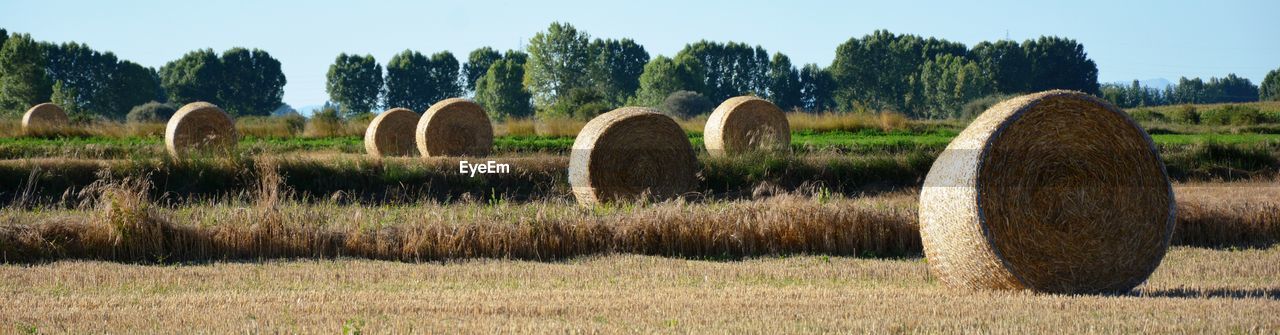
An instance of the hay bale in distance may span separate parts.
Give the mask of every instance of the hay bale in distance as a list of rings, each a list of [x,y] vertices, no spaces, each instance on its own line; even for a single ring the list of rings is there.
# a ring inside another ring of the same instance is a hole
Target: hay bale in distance
[[[32,134],[44,131],[52,130],[63,127],[69,124],[69,120],[64,110],[59,106],[53,103],[42,103],[34,106],[27,110],[23,116],[21,123],[24,133],[28,134]]]
[[[788,150],[790,145],[790,132],[789,123],[783,111],[769,101],[751,96],[741,96],[727,99],[715,109],[707,121],[704,130],[704,142],[709,154],[716,156],[732,155],[755,150]]]
[[[412,155],[416,153],[415,132],[420,116],[416,113],[406,108],[393,108],[382,113],[375,117],[368,126],[364,139],[364,145],[368,154],[375,157]]]
[[[184,105],[168,120],[165,136],[165,143],[168,151],[174,158],[182,158],[197,152],[228,152],[235,147],[237,139],[233,121],[222,109],[208,102],[195,102]]]
[[[921,192],[919,217],[925,253],[934,274],[950,287],[982,289],[1021,289],[1057,293],[1093,293],[1126,292],[1144,281],[1157,268],[1167,249],[1175,223],[1174,198],[1164,165],[1152,140],[1134,121],[1113,105],[1081,92],[1055,90],[1017,97],[992,106],[951,142],[932,167]]]
[[[697,184],[696,174],[698,169],[695,153],[684,131],[674,120],[652,109],[639,107],[623,107],[598,116],[587,123],[575,139],[569,165],[569,180],[578,203],[586,205],[610,201],[636,199],[646,195],[655,199],[670,198],[693,190]]]
[[[417,148],[422,155],[427,157],[444,156],[482,156],[491,153],[494,135],[491,123],[484,109],[472,101],[460,98],[449,98],[433,104],[418,121],[415,136]]]

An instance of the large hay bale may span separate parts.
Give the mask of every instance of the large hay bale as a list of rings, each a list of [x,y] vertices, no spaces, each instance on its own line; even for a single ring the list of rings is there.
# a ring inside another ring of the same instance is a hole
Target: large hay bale
[[[21,124],[24,132],[30,134],[42,131],[52,130],[69,125],[69,120],[64,110],[59,106],[53,103],[42,103],[34,106],[27,110],[23,116]]]
[[[392,156],[404,156],[416,153],[415,132],[420,116],[416,113],[406,108],[393,108],[382,113],[375,117],[368,126],[364,138],[364,145],[368,154],[375,157]]]
[[[1017,97],[992,106],[949,144],[930,170],[921,194],[919,215],[924,249],[933,272],[948,286],[983,289],[1022,289],[1058,293],[1099,293],[1128,291],[1145,280],[1159,264],[1167,249],[1174,226],[1174,198],[1164,165],[1152,140],[1134,121],[1113,105],[1081,92],[1055,90]]]
[[[493,129],[485,110],[479,105],[469,100],[458,98],[449,98],[436,103],[430,107],[418,122],[415,134],[417,148],[422,155],[427,157],[442,156],[482,156],[491,153],[493,141]]]
[[[181,158],[193,153],[202,152],[230,152],[236,144],[237,139],[233,121],[222,109],[208,102],[193,102],[183,106],[170,118],[167,124],[165,136],[165,143],[168,151],[174,158]]]
[[[709,154],[715,156],[732,155],[755,150],[788,150],[790,145],[790,129],[788,121],[783,111],[769,101],[751,96],[741,96],[727,99],[715,109],[705,124],[704,133],[704,142]]]
[[[696,173],[698,169],[695,154],[685,132],[674,120],[652,109],[637,107],[623,107],[598,116],[587,123],[575,139],[569,165],[569,180],[578,201],[586,205],[617,200],[637,199],[644,196],[661,199],[677,196],[690,191],[697,185]]]

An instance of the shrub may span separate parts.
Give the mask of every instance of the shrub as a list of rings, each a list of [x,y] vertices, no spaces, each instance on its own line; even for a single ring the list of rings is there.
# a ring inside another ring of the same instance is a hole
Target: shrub
[[[1196,124],[1200,123],[1200,115],[1195,106],[1185,105],[1171,110],[1167,116],[1169,120],[1176,123],[1189,124]]]
[[[306,119],[300,115],[295,113],[278,116],[244,116],[236,119],[236,127],[240,134],[246,136],[261,137],[286,138],[295,136],[303,132],[306,123]]]
[[[611,107],[605,100],[604,96],[595,90],[583,88],[573,88],[566,95],[562,96],[552,105],[546,110],[541,112],[543,117],[564,118],[569,118],[581,120],[586,120],[609,111]]]
[[[127,123],[138,123],[165,122],[176,113],[178,106],[166,103],[161,103],[156,101],[152,101],[147,103],[133,107],[126,116]]]
[[[713,102],[701,94],[696,92],[682,90],[674,92],[667,96],[657,109],[668,115],[674,117],[687,118],[706,114],[710,113],[715,106]]]
[[[1266,122],[1264,115],[1256,108],[1248,106],[1236,105],[1227,105],[1207,111],[1201,114],[1201,119],[1202,123],[1212,125],[1232,125],[1241,126],[1254,125]]]
[[[1130,111],[1129,113],[1132,118],[1137,121],[1144,122],[1166,122],[1170,119],[1163,114],[1157,111],[1149,109],[1143,108]]]
[[[969,101],[962,108],[961,119],[973,119],[994,105],[1010,98],[1014,96],[1006,94],[994,94],[988,96]]]
[[[325,108],[315,112],[311,118],[307,121],[303,134],[307,137],[330,137],[338,135],[342,129],[341,119],[338,110],[333,108]]]

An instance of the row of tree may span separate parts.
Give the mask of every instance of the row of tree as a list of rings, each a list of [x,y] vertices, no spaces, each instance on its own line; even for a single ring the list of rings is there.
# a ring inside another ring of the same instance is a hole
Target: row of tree
[[[264,51],[255,49],[233,48],[220,55],[209,49],[192,51],[157,70],[119,59],[112,52],[100,52],[78,43],[55,44],[37,41],[27,34],[9,34],[1,28],[0,55],[0,109],[9,112],[20,112],[35,104],[51,101],[57,103],[73,115],[87,117],[96,116],[122,120],[132,108],[153,101],[183,104],[195,101],[211,101],[235,115],[268,115],[282,105],[283,90],[286,80],[279,62]]]
[[[281,106],[286,78],[282,71],[280,62],[263,50],[238,48],[228,49],[220,55],[209,49],[192,51],[160,68],[159,73],[160,82],[168,102],[179,105],[197,101],[206,101],[218,105],[233,115],[242,116],[255,115],[262,116],[269,115]]]
[[[892,110],[917,118],[958,118],[965,103],[982,97],[1062,88],[1098,94],[1125,106],[1240,101],[1278,96],[1275,70],[1260,87],[1234,75],[1205,81],[1183,78],[1178,85],[1160,91],[1131,86],[1097,85],[1097,67],[1077,41],[1054,36],[1019,42],[1005,40],[980,43],[971,47],[941,39],[879,31],[841,43],[830,66],[793,64],[788,56],[743,43],[702,41],[689,44],[672,57],[650,56],[644,47],[629,39],[599,39],[564,23],[555,23],[530,39],[526,49],[502,52],[486,47],[472,51],[463,64],[448,51],[428,55],[412,50],[402,51],[381,65],[372,55],[339,54],[328,70],[326,88],[332,103],[349,117],[391,107],[404,107],[419,111],[444,98],[470,94],[497,117],[549,116],[587,118],[622,105],[671,106],[673,101],[721,101],[732,96],[750,94],[767,98],[786,110],[850,112]],[[36,103],[52,100],[77,113],[121,119],[131,107],[153,100],[178,104],[199,100],[215,102],[235,115],[265,115],[281,107],[285,79],[278,61],[262,50],[234,48],[219,54],[210,49],[192,51],[156,71],[74,43],[54,44],[35,41],[23,34],[0,32],[0,108],[16,112]],[[680,108],[691,115],[709,112],[709,108]]]
[[[632,40],[595,39],[569,24],[554,23],[531,39],[525,53],[509,50],[504,56],[489,47],[474,50],[456,78],[498,117],[540,115],[587,118],[621,105],[659,106],[676,92],[692,92],[714,102],[750,93],[767,98],[782,108],[821,111],[895,110],[920,119],[957,117],[963,103],[992,94],[1008,94],[1058,88],[1098,93],[1097,69],[1080,44],[1067,38],[1045,37],[1020,43],[1010,41],[982,42],[971,49],[962,44],[934,38],[895,34],[883,30],[842,43],[831,66],[824,68],[814,63],[796,67],[786,55],[743,43],[703,41],[688,44],[673,57],[652,57]],[[387,90],[381,106],[418,108],[420,103],[393,98],[399,82],[391,77],[396,59],[389,62],[384,85],[376,61],[371,57],[342,54],[329,69],[330,99],[347,108],[349,115],[376,109],[381,86]],[[431,57],[444,62],[419,62],[415,83],[426,91],[417,96],[434,96],[433,92],[455,92],[449,71],[459,68],[446,51]],[[441,80],[430,79],[437,69]],[[406,51],[397,57],[417,52]]]
[[[1273,70],[1265,77],[1262,87],[1253,84],[1250,80],[1231,74],[1221,78],[1213,77],[1206,81],[1199,78],[1180,78],[1176,85],[1169,85],[1162,89],[1143,86],[1135,79],[1130,85],[1104,84],[1101,88],[1101,97],[1123,108],[1177,104],[1230,103],[1280,100],[1280,70]]]
[[[162,97],[158,76],[154,70],[129,61],[121,60],[110,52],[102,53],[78,43],[55,44],[37,41],[26,34],[10,35],[0,28],[0,111],[22,111],[38,103],[54,101],[74,115],[101,115],[114,118],[123,118],[130,108]]]

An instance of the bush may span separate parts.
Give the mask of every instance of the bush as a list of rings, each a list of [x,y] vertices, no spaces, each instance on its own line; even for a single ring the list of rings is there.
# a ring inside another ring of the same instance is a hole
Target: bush
[[[701,94],[696,92],[681,90],[672,93],[665,98],[658,108],[662,112],[673,117],[688,118],[711,113],[712,109],[715,107],[712,101]]]
[[[1184,105],[1170,111],[1167,116],[1170,121],[1183,124],[1197,124],[1201,122],[1200,114],[1194,106]]]
[[[1132,118],[1137,121],[1144,122],[1167,122],[1169,118],[1159,112],[1149,109],[1143,108],[1130,111],[1129,113]]]
[[[313,138],[338,136],[342,130],[342,122],[337,109],[327,107],[314,113],[312,117],[307,121],[304,131],[304,136]]]
[[[144,123],[165,122],[176,113],[178,106],[171,104],[152,101],[147,103],[133,107],[128,113],[126,117],[127,122],[132,123]]]
[[[967,120],[975,118],[982,113],[991,107],[1000,102],[1008,99],[1014,97],[1014,95],[1004,94],[995,94],[969,101],[962,108],[962,112],[959,118]]]
[[[302,116],[296,113],[292,113],[281,116],[243,116],[236,119],[236,127],[240,135],[265,138],[287,138],[296,136],[304,131],[306,120]]]
[[[540,117],[547,118],[570,118],[580,120],[587,120],[609,111],[611,107],[605,100],[604,96],[595,90],[583,88],[573,88],[566,95],[562,96],[552,105],[546,110],[541,112]]]
[[[1201,113],[1201,122],[1205,124],[1214,125],[1226,125],[1245,126],[1266,123],[1266,119],[1259,109],[1253,107],[1230,104]]]

